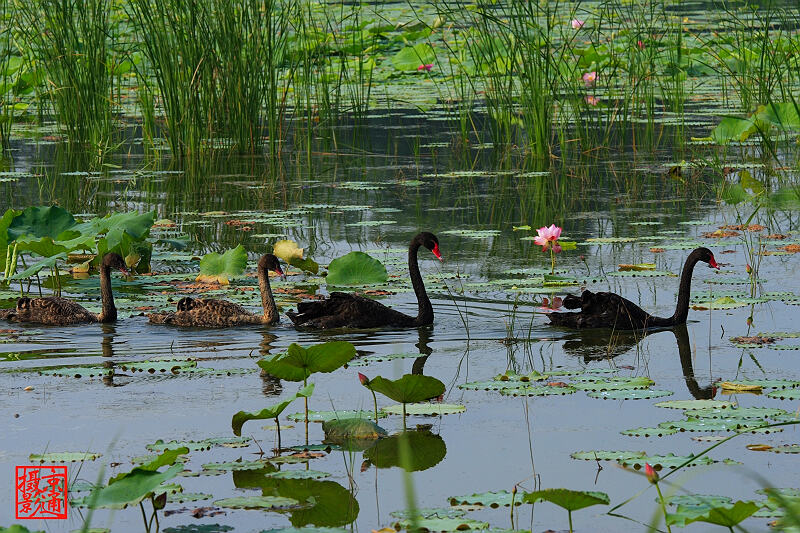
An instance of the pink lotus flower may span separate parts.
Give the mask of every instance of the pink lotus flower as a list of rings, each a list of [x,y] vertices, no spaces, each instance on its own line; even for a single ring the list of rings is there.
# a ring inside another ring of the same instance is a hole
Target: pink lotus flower
[[[367,377],[367,376],[359,372],[358,375],[359,380],[362,385],[366,386],[368,385],[370,380]]]
[[[578,19],[575,19],[571,20],[571,25],[574,30],[578,30],[582,28],[584,26],[585,22],[585,21]]]
[[[646,47],[645,46],[642,40],[638,40],[637,43],[638,48],[641,50],[642,50]]]
[[[645,463],[645,474],[648,480],[652,483],[656,483],[659,479],[658,473],[655,470],[649,463]]]
[[[537,230],[538,236],[534,238],[534,243],[538,245],[542,246],[542,251],[547,251],[552,242],[553,251],[557,253],[561,252],[561,248],[557,241],[561,234],[562,228],[552,224],[551,226],[539,228]]]
[[[590,87],[593,86],[597,78],[597,74],[596,71],[591,71],[593,72],[588,72],[583,75],[582,78],[584,82],[586,87]]]
[[[432,62],[431,64],[422,64],[417,67],[418,72],[419,71],[423,71],[423,70],[427,71],[431,71],[433,67],[433,66]]]
[[[588,104],[593,106],[597,106],[599,103],[599,99],[594,96],[586,96],[585,99]]]

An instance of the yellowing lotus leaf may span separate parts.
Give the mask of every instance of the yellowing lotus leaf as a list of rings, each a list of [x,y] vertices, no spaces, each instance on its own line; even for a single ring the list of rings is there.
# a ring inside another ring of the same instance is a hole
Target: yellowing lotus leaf
[[[290,263],[293,258],[302,259],[303,255],[304,249],[298,247],[297,243],[295,241],[286,239],[288,240],[280,240],[274,244],[273,254],[279,258]]]

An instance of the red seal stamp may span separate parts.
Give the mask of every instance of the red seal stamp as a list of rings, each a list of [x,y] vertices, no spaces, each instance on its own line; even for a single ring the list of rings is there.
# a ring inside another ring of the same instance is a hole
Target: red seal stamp
[[[16,466],[15,477],[15,519],[67,519],[67,466]]]

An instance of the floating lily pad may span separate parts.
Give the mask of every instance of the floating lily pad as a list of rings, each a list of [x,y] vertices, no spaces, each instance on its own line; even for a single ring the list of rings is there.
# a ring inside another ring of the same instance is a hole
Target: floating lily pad
[[[466,411],[466,406],[457,404],[444,404],[432,403],[428,404],[406,404],[406,415],[433,415],[435,416],[461,413]],[[381,410],[387,414],[396,415],[401,415],[403,411],[401,403],[384,407]]]
[[[790,444],[788,445],[784,445],[776,446],[772,447],[769,451],[776,453],[796,454],[800,453],[800,444]]]
[[[469,530],[481,530],[490,528],[488,523],[468,518],[456,517],[451,517],[447,518],[419,518],[413,521],[409,519],[403,519],[393,525],[396,530],[408,529],[414,525],[418,530],[434,533],[439,533]]]
[[[451,235],[454,235],[468,238],[479,239],[483,239],[492,237],[500,234],[501,232],[498,230],[447,230],[440,233]]]
[[[265,460],[255,460],[253,461],[235,461],[219,463],[207,463],[202,465],[203,470],[210,471],[232,471],[255,470],[263,469],[269,466],[269,461]]]
[[[153,451],[161,452],[167,449],[172,449],[185,447],[192,451],[208,450],[216,446],[231,447],[235,448],[248,446],[252,439],[249,437],[225,437],[221,438],[210,438],[200,441],[174,441],[165,442],[160,439],[153,443],[145,446],[148,450]]]
[[[135,372],[147,372],[151,374],[158,373],[169,373],[176,374],[185,368],[192,368],[197,366],[197,362],[185,360],[183,361],[154,361],[124,362],[117,365],[123,370]]]
[[[462,505],[473,506],[477,505],[494,508],[511,506],[512,502],[516,507],[523,503],[524,492],[519,492],[515,494],[504,490],[500,491],[491,491],[483,493],[466,496],[450,497],[449,501],[451,506],[460,506]]]
[[[677,433],[679,429],[658,427],[652,428],[641,427],[622,431],[620,433],[627,436],[644,437],[661,437],[671,435]]]
[[[658,426],[667,428],[676,429],[680,431],[701,432],[724,431],[738,431],[763,426],[765,422],[758,420],[748,420],[739,418],[731,419],[709,418],[701,418],[699,419],[693,419],[663,422]]]
[[[711,418],[715,419],[720,418],[759,419],[771,418],[783,414],[787,413],[785,410],[776,408],[752,407],[746,408],[727,408],[723,409],[717,408],[689,409],[684,413],[687,418]]]
[[[458,389],[470,390],[500,391],[510,389],[519,389],[529,387],[529,381],[524,382],[515,380],[511,381],[488,380],[486,381],[480,381],[470,382],[458,385]]]
[[[396,353],[392,354],[377,354],[366,356],[351,360],[347,365],[353,367],[358,367],[370,365],[370,364],[396,360],[400,359],[417,358],[422,355],[418,353]]]
[[[562,386],[526,386],[526,387],[502,389],[498,392],[503,395],[510,396],[540,396],[563,395],[573,394],[577,389],[572,386],[560,387]]]
[[[330,476],[331,474],[327,472],[312,470],[284,470],[282,471],[263,474],[267,477],[279,479],[322,479]]]
[[[273,510],[298,509],[308,505],[304,503],[302,504],[295,499],[276,496],[248,496],[246,497],[240,497],[228,498],[215,501],[214,505],[221,507],[236,509],[269,509]]]
[[[448,507],[446,508],[418,508],[413,510],[414,516],[421,518],[457,518],[465,515],[466,511],[462,509]],[[403,509],[401,510],[393,511],[389,513],[392,517],[400,519],[407,518],[411,516],[412,511],[407,509]]]
[[[595,391],[606,391],[632,389],[646,389],[655,384],[653,380],[645,376],[637,377],[616,377],[602,380],[583,382],[579,382],[571,384],[577,389]]]
[[[38,371],[42,375],[52,375],[62,377],[71,377],[76,378],[89,377],[87,378],[99,377],[113,374],[114,372],[113,368],[109,368],[97,366],[74,366],[72,367],[65,367],[46,369]]]
[[[675,506],[680,505],[700,507],[713,507],[722,504],[726,504],[731,502],[731,498],[725,496],[693,494],[682,494],[666,497],[665,501],[666,504]]]
[[[610,451],[599,450],[595,451],[583,451],[575,452],[570,455],[573,459],[582,460],[597,460],[622,461],[628,461],[641,458],[646,456],[646,452],[630,451]]]
[[[51,453],[37,454],[30,454],[29,459],[30,462],[46,463],[59,463],[74,462],[93,461],[102,456],[100,453],[86,452],[49,452]]]
[[[673,391],[646,389],[618,389],[620,390],[596,391],[592,391],[588,393],[589,397],[602,399],[625,400],[630,400],[649,399],[668,396],[673,394]]]
[[[606,275],[610,277],[662,277],[675,276],[677,275],[669,271],[649,270],[627,270],[621,271],[608,272]]]
[[[787,380],[773,379],[754,380],[746,379],[742,379],[740,380],[732,380],[724,382],[723,381],[722,388],[726,390],[725,384],[729,383],[736,387],[737,386],[741,386],[745,387],[752,386],[756,387],[781,389],[792,388],[800,386],[800,382]]]
[[[687,467],[712,464],[716,461],[706,456],[694,457],[693,455],[679,456],[670,453],[665,455],[657,455],[634,458],[629,458],[618,460],[619,464],[637,469],[643,468],[647,462],[656,469],[663,468],[676,468],[688,461]]]
[[[655,406],[660,407],[676,409],[691,409],[714,408],[719,408],[723,409],[737,405],[733,402],[708,399],[710,400],[672,400],[656,403]]]
[[[765,395],[772,398],[795,400],[800,400],[800,388],[793,388],[791,389],[782,389],[771,391]]]
[[[308,414],[310,422],[323,422],[331,420],[359,418],[366,419],[374,419],[374,411],[358,410],[343,410],[341,411],[309,411]],[[294,413],[287,415],[287,419],[297,422],[305,420],[305,413]],[[378,410],[378,418],[385,418],[387,414]]]

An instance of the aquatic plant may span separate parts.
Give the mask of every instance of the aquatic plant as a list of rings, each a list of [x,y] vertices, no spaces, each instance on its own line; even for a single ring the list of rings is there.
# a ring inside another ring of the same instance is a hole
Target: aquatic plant
[[[314,390],[314,383],[303,387],[293,395],[279,403],[270,407],[265,408],[257,412],[250,412],[240,411],[233,415],[231,423],[233,433],[237,436],[241,436],[241,429],[244,423],[250,420],[274,419],[276,424],[277,438],[277,449],[279,454],[281,450],[280,423],[278,416],[296,399],[302,397],[306,399],[312,395]]]
[[[544,252],[549,250],[551,258],[551,275],[554,275],[555,267],[555,254],[562,252],[562,247],[559,245],[558,240],[562,232],[562,228],[552,224],[548,227],[546,226],[537,229],[537,237],[534,238],[534,244],[542,246],[542,251]]]
[[[445,385],[435,377],[413,374],[407,374],[396,380],[390,380],[379,376],[366,380],[366,384],[362,379],[362,384],[373,392],[378,392],[402,404],[403,427],[405,428],[406,418],[406,404],[420,402],[441,396],[445,391]]]

